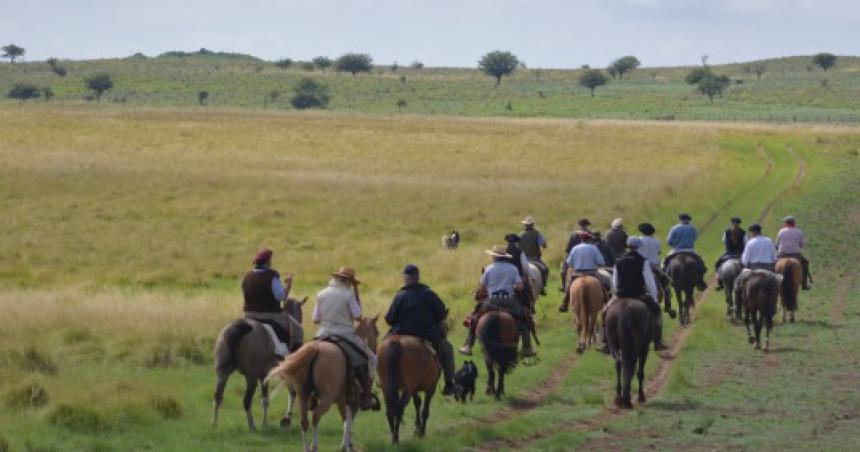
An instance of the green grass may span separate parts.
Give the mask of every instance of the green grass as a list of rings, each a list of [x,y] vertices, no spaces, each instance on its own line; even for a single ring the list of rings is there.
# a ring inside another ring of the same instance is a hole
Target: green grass
[[[87,95],[82,80],[98,72],[109,72],[115,80],[115,87],[105,95],[104,102],[164,107],[197,106],[197,92],[204,90],[209,93],[209,108],[289,109],[291,89],[301,77],[315,77],[329,85],[333,98],[330,107],[334,111],[382,114],[423,114],[461,116],[496,116],[649,119],[671,117],[678,120],[812,122],[860,122],[860,60],[855,57],[841,57],[836,67],[826,74],[810,67],[810,56],[767,60],[768,71],[760,81],[744,70],[745,64],[718,66],[714,69],[743,84],[734,84],[713,105],[682,80],[690,68],[642,68],[623,80],[615,80],[598,89],[595,99],[577,83],[580,70],[529,69],[517,71],[496,90],[492,80],[475,69],[448,68],[400,69],[395,73],[385,66],[357,77],[333,72],[307,72],[295,66],[283,71],[270,63],[249,58],[203,57],[180,58],[133,58],[61,62],[70,71],[66,77],[57,77],[44,62],[0,65],[0,92],[5,93],[14,83],[25,81],[52,88],[56,95],[52,103],[78,103]],[[276,102],[270,103],[266,98],[272,90],[283,93]],[[407,108],[397,107],[400,100],[406,101]]]

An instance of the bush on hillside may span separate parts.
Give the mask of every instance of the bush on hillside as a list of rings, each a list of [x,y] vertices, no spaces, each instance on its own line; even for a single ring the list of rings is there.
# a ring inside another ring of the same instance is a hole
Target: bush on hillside
[[[580,85],[589,89],[591,93],[591,97],[594,97],[596,88],[604,85],[608,82],[608,78],[598,69],[592,69],[584,72],[581,76],[579,82]]]
[[[326,108],[330,100],[327,87],[323,84],[311,78],[302,78],[294,88],[294,95],[291,100],[292,106],[297,109],[322,108]]]
[[[8,98],[16,99],[23,102],[35,98],[39,98],[41,90],[36,86],[30,83],[23,82],[21,83],[16,83],[7,94]]]
[[[281,69],[287,70],[285,69],[289,68],[293,63],[293,60],[292,60],[288,58],[284,58],[275,62],[274,65]]]
[[[113,82],[110,75],[106,73],[100,73],[84,80],[85,86],[94,93],[96,100],[100,101],[101,97],[104,92],[113,88]]]
[[[312,61],[314,65],[320,69],[320,70],[325,71],[332,66],[333,62],[330,58],[323,56],[318,56],[320,57],[315,57]]]
[[[355,77],[358,72],[371,72],[373,65],[372,58],[367,54],[348,53],[341,56],[335,63],[335,69],[339,72],[349,72]]]

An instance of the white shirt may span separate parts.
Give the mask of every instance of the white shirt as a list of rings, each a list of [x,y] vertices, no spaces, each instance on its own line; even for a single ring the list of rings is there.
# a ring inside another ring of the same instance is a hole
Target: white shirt
[[[654,279],[653,272],[649,266],[643,264],[643,276],[648,294],[649,294],[655,302],[659,301],[656,283]],[[613,273],[612,284],[613,292],[617,291],[618,281],[618,271],[616,267]]]
[[[741,259],[742,264],[745,266],[752,264],[760,263],[771,264],[776,262],[776,249],[773,242],[769,237],[763,236],[755,236],[747,241]]]
[[[648,261],[651,266],[657,266],[661,263],[659,258],[661,251],[661,246],[659,240],[652,236],[640,236],[641,244],[637,251]]]
[[[352,335],[354,331],[354,324],[353,320],[361,316],[361,308],[356,298],[352,287],[333,278],[327,288],[318,293],[312,317],[315,323],[320,323],[320,329],[316,336],[333,335]]]
[[[572,248],[567,259],[567,264],[576,271],[591,270],[595,270],[599,267],[604,266],[605,262],[602,255],[599,250],[595,245],[588,243],[581,243]]]

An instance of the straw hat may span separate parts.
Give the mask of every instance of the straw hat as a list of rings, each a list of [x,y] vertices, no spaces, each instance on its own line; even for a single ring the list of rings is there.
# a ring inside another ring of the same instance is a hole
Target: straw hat
[[[349,267],[344,267],[339,268],[338,272],[330,274],[333,276],[340,277],[351,281],[356,284],[360,284],[360,281],[356,279],[356,274],[355,270]]]
[[[494,245],[491,250],[486,250],[486,253],[494,257],[505,258],[512,258],[512,256],[506,252],[506,246],[498,245]]]
[[[611,223],[611,228],[614,229],[619,229],[623,227],[623,219],[621,218],[615,218]]]
[[[530,226],[535,224],[535,220],[534,219],[532,216],[526,216],[524,220],[521,223],[524,225]]]

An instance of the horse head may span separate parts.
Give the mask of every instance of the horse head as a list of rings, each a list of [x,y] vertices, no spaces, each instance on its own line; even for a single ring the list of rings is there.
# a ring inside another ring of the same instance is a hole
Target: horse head
[[[302,309],[308,300],[307,296],[300,301],[296,299],[292,298],[288,298],[285,304],[285,311],[294,319],[300,324],[303,322],[303,316]]]
[[[377,343],[379,335],[379,331],[377,325],[379,314],[373,317],[363,317],[359,318],[358,323],[355,329],[356,334],[366,343],[371,350],[377,350]]]

